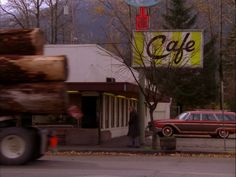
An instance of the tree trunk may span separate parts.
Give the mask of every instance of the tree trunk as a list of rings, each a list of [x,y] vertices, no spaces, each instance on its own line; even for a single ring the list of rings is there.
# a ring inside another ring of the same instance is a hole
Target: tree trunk
[[[151,122],[151,128],[150,126],[152,133],[152,149],[157,149],[158,141],[158,137],[156,131],[156,129],[154,125],[154,120],[153,116],[154,108],[151,108],[150,106],[149,111]]]
[[[152,138],[152,149],[157,149],[158,141],[158,137],[155,131],[153,131]]]
[[[30,83],[20,84],[4,85],[0,85],[0,114],[27,113],[41,114],[45,113],[47,114],[60,113],[64,113],[65,111],[67,99],[65,89],[65,84],[62,82],[46,82],[44,83]]]
[[[65,56],[55,56],[51,57],[41,56],[14,56],[10,55],[8,56],[0,56],[0,83],[3,84],[7,83],[30,82],[55,81],[65,81],[67,78],[67,61]]]
[[[36,28],[34,29],[28,29],[24,30],[20,29],[13,29],[7,30],[1,29],[0,32],[0,55],[42,55],[43,53],[44,38],[43,33],[40,29]]]

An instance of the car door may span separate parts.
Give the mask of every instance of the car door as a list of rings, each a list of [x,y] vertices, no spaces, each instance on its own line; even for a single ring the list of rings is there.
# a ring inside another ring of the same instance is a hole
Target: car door
[[[215,132],[215,131],[219,126],[219,122],[216,117],[215,114],[205,113],[203,113],[202,116],[201,130],[202,132],[206,132],[210,133],[211,132]]]
[[[200,116],[200,114],[198,113],[191,113],[183,122],[179,123],[178,127],[181,132],[184,133],[196,133],[199,129],[201,125]]]

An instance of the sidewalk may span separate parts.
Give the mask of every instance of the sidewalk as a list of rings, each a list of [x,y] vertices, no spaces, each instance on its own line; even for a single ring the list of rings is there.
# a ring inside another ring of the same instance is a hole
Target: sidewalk
[[[145,140],[145,144],[143,145],[139,148],[133,148],[127,147],[128,137],[126,136],[121,136],[123,137],[114,138],[109,141],[106,142],[99,145],[90,145],[92,146],[81,145],[65,146],[61,145],[58,147],[58,151],[61,152],[65,151],[86,152],[106,152],[127,153],[143,153],[147,154],[158,153],[184,153],[189,154],[187,153],[194,154],[226,154],[235,155],[236,153],[235,146],[227,146],[225,149],[222,145],[222,143],[220,145],[212,145],[209,143],[205,142],[200,145],[196,142],[192,143],[184,143],[182,139],[183,138],[177,138],[176,150],[162,150],[159,144],[157,149],[155,150],[151,149],[151,144],[152,140],[148,138]],[[235,139],[231,140],[235,145]],[[219,139],[214,141],[223,141]]]

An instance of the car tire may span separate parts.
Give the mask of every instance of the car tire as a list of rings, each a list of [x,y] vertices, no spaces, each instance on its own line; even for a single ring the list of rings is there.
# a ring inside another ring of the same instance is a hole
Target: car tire
[[[221,128],[218,132],[218,137],[224,139],[224,138],[228,138],[229,134],[229,131],[222,129]]]
[[[0,136],[0,164],[7,165],[21,165],[26,163],[30,161],[33,155],[35,144],[35,139],[33,134],[32,131],[22,128],[15,127],[11,127],[9,128],[5,128],[1,129]]]
[[[174,131],[172,127],[170,126],[167,126],[163,127],[161,132],[163,136],[167,137],[171,137],[174,133]]]

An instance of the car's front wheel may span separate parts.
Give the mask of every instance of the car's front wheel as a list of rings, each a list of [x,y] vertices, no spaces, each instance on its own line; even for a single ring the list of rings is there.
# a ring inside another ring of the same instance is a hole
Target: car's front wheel
[[[218,136],[221,138],[228,138],[229,134],[229,131],[222,129],[221,128],[218,132]]]
[[[173,135],[174,131],[172,127],[170,126],[166,126],[162,128],[162,135],[166,137],[169,137]]]

